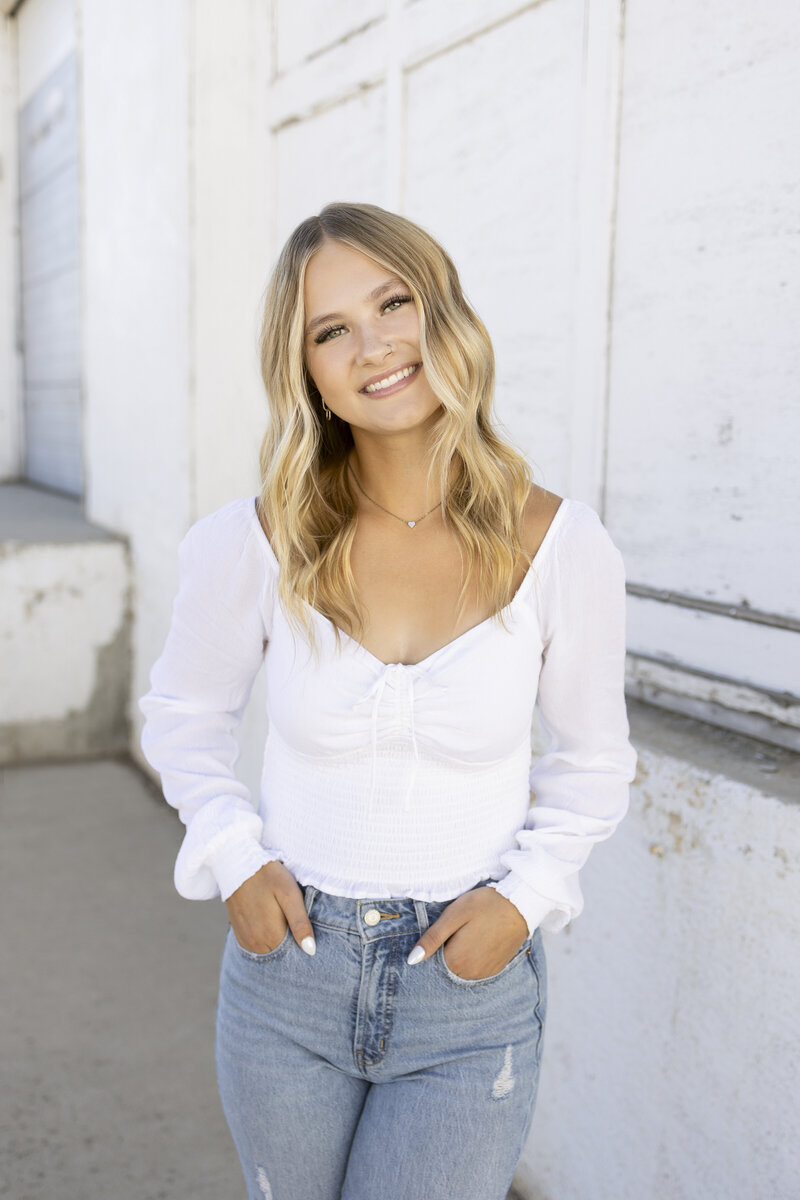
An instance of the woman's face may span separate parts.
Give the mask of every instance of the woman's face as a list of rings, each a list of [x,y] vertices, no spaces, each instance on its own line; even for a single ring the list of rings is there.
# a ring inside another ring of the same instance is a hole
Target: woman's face
[[[429,386],[422,367],[419,344],[419,320],[415,302],[402,280],[364,254],[340,242],[327,240],[308,262],[305,278],[305,352],[307,369],[327,406],[351,427],[375,433],[395,433],[421,426],[439,411],[440,403]],[[403,375],[388,385],[385,381],[397,374]]]

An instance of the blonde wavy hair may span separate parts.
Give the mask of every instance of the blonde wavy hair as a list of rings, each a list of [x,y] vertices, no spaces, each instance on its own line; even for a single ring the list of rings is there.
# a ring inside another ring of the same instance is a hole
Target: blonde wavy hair
[[[433,237],[409,219],[367,203],[331,203],[296,227],[281,251],[267,286],[260,340],[261,366],[270,416],[260,450],[259,516],[279,564],[279,595],[289,621],[316,648],[310,606],[332,622],[338,646],[341,630],[360,641],[365,629],[364,611],[351,568],[351,551],[356,528],[357,503],[350,485],[346,458],[354,443],[349,425],[335,416],[324,420],[321,397],[306,368],[304,350],[304,279],[309,260],[328,238],[357,249],[405,281],[419,314],[420,356],[429,385],[441,402],[441,414],[432,437],[427,486],[438,484],[443,520],[451,526],[461,552],[463,577],[456,620],[462,614],[473,578],[500,622],[510,600],[519,559],[530,562],[520,542],[522,516],[532,481],[526,459],[498,434],[491,417],[495,375],[493,348],[486,328],[465,298],[454,263]]]

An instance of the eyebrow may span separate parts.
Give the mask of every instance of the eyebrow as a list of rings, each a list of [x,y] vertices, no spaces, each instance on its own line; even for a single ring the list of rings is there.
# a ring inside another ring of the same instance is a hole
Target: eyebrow
[[[368,303],[378,299],[386,293],[394,289],[398,286],[404,287],[408,286],[400,278],[395,276],[371,291],[364,299]],[[315,317],[308,324],[305,331],[307,337],[318,328],[333,320],[344,320],[343,313],[332,312]]]

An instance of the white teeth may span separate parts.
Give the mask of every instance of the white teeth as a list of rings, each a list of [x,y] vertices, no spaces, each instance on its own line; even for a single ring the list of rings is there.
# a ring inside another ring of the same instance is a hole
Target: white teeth
[[[364,388],[364,391],[371,393],[387,388],[402,379],[407,377],[415,372],[417,368],[415,365],[395,373],[385,379]]]

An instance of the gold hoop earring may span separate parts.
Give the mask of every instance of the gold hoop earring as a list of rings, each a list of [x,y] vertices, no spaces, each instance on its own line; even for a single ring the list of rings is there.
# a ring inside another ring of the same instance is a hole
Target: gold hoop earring
[[[326,420],[330,420],[332,415],[331,411],[327,406],[324,400],[322,400],[322,406],[325,414]]]

